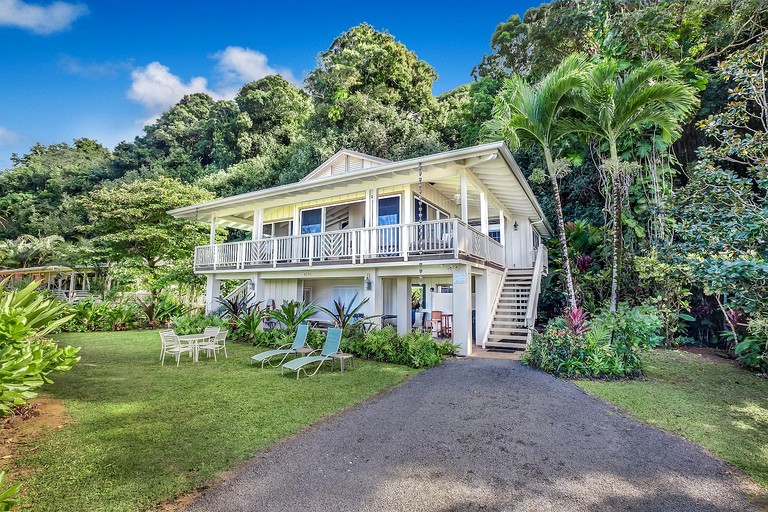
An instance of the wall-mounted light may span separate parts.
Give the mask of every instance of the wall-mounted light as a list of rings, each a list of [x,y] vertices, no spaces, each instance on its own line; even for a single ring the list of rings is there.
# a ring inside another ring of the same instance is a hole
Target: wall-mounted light
[[[369,291],[372,289],[372,282],[370,276],[370,274],[367,274],[364,280],[365,288],[368,292]]]
[[[519,227],[519,225],[517,221],[515,221],[513,225],[513,227],[514,231],[518,231]]]

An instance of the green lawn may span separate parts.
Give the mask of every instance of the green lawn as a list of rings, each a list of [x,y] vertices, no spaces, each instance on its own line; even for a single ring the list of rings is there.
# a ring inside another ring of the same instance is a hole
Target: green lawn
[[[646,357],[646,378],[634,381],[603,382],[597,381],[577,381],[577,385],[629,411],[638,418],[650,424],[675,433],[704,446],[713,454],[735,465],[768,491],[768,380],[759,378],[754,374],[730,363],[709,360],[700,355],[671,350],[655,350]]]
[[[160,343],[157,332],[68,334],[59,337],[62,342],[82,346],[82,360],[67,374],[54,376],[55,384],[45,388],[47,395],[64,400],[73,422],[28,450],[19,463],[37,472],[25,481],[24,496],[25,506],[36,510],[142,510],[162,500],[189,491],[269,445],[330,414],[350,406],[413,375],[415,370],[400,366],[357,360],[354,370],[341,374],[322,371],[317,376],[296,381],[294,376],[281,376],[279,369],[262,370],[247,363],[256,350],[246,345],[228,344],[229,359],[215,363],[202,357],[196,365],[185,357],[178,369],[173,361],[162,368],[158,361]]]

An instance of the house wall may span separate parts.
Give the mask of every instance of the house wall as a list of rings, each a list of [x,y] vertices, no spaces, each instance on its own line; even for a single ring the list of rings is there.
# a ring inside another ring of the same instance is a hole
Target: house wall
[[[256,300],[269,301],[274,300],[277,307],[281,305],[283,301],[301,300],[301,290],[296,279],[264,279],[264,290],[263,294],[257,292]]]
[[[514,216],[506,220],[506,231],[507,267],[512,268],[529,268],[533,266],[535,256],[532,257],[532,245],[533,227],[527,218],[519,216]],[[516,221],[518,224],[518,228],[515,232],[514,225]]]

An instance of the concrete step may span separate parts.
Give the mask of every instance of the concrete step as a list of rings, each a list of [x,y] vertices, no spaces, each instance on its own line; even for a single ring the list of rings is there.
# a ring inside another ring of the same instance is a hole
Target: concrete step
[[[486,347],[497,348],[522,349],[527,349],[527,343],[505,342],[491,341],[487,341],[485,344]]]

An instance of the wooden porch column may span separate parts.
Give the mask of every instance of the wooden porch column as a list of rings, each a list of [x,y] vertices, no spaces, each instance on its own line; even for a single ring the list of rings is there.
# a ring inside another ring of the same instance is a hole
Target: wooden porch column
[[[460,265],[458,269],[453,271],[453,292],[452,296],[453,302],[453,343],[459,346],[458,355],[467,356],[471,354],[472,346],[472,306],[471,281],[472,277],[468,265]]]
[[[461,213],[461,219],[465,224],[469,222],[468,215],[468,189],[467,178],[466,174],[462,173],[460,177],[460,191]]]
[[[504,212],[500,210],[499,213],[500,242],[500,243],[504,249],[504,263],[505,269],[507,265],[507,261],[506,238],[507,240],[506,231],[506,224]]]
[[[210,227],[209,244],[211,245],[215,245],[216,241],[216,236],[217,220],[215,216],[212,216],[211,221]]]
[[[262,238],[263,232],[263,209],[255,209],[254,212],[252,231],[252,240],[256,240]]]
[[[410,245],[410,233],[408,225],[413,223],[414,202],[412,189],[409,184],[404,191],[403,201],[401,205],[402,214],[401,219],[402,223],[404,226],[401,231],[403,256],[405,261],[408,261],[409,257]]]
[[[480,204],[481,226],[481,231],[484,235],[488,236],[489,232],[489,223],[488,200],[485,192],[480,192]]]
[[[403,276],[396,279],[396,301],[397,329],[398,334],[402,336],[410,332],[411,322],[410,278]]]
[[[221,281],[212,275],[206,275],[206,295],[205,299],[206,303],[206,313],[211,314],[216,308],[217,303],[216,298],[220,297],[221,289]]]

